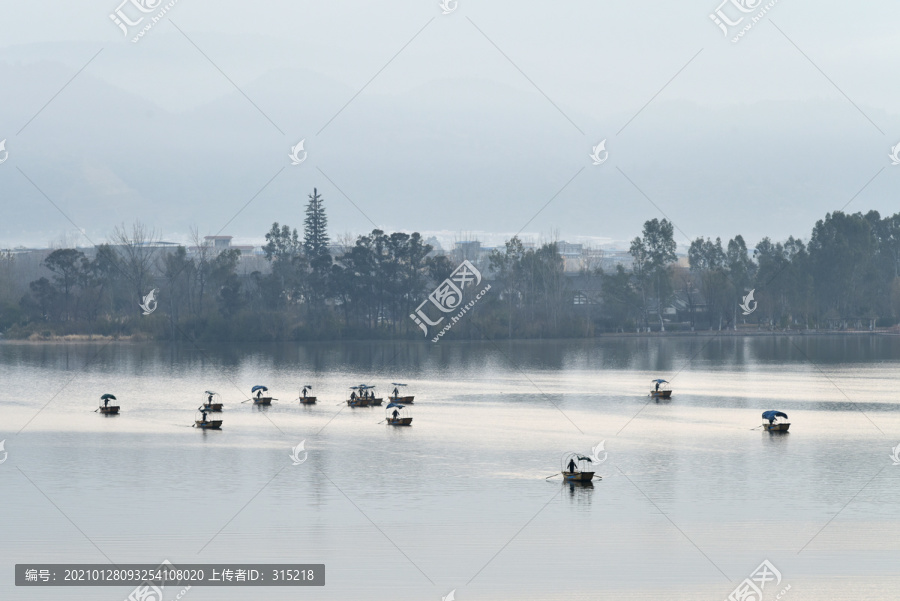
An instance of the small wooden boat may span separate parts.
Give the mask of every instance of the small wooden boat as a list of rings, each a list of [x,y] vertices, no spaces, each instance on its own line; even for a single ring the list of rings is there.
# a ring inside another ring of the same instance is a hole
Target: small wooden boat
[[[221,430],[222,420],[209,420],[205,421],[201,420],[195,420],[195,427],[205,430],[208,429]]]
[[[654,398],[660,398],[667,399],[671,398],[672,392],[671,388],[663,385],[669,383],[665,380],[661,379],[656,379],[651,381],[655,386],[650,392],[650,396]]]
[[[251,389],[251,393],[259,393],[252,397],[253,403],[254,405],[258,405],[267,406],[271,405],[273,398],[269,396],[262,396],[261,393],[269,391],[267,387],[262,385],[256,385]]]
[[[409,409],[402,404],[394,403],[392,402],[385,407],[387,413],[386,421],[387,424],[393,426],[411,426],[413,418],[409,414]]]
[[[312,389],[312,385],[305,385],[302,389],[299,398],[300,403],[308,405],[314,404],[317,402],[317,398],[314,396],[308,396],[306,391]]]
[[[219,395],[216,392],[205,390],[206,400],[201,406],[199,410],[210,412],[222,412],[223,408],[223,403],[221,403]]]
[[[373,397],[375,393],[370,391],[375,387],[362,384],[351,387],[352,392],[350,398],[347,402],[349,406],[354,407],[381,406],[383,399]]]
[[[408,384],[392,382],[391,384],[396,387],[389,398],[390,402],[399,403],[407,405],[414,403],[414,396],[410,395],[406,396],[399,396],[399,387],[404,387]]]
[[[591,482],[596,472],[588,470],[593,462],[591,458],[586,456],[575,453],[566,453],[562,459],[562,467],[561,474],[566,482],[580,482],[582,483]]]
[[[788,432],[790,425],[790,423],[782,423],[772,424],[764,423],[762,428],[766,431],[773,432]]]
[[[762,425],[764,430],[770,432],[787,432],[790,426],[790,422],[779,422],[778,419],[781,418],[788,419],[787,414],[779,411],[769,410],[762,413],[762,418],[765,420]]]
[[[102,402],[98,409],[99,413],[105,415],[118,415],[121,406],[115,405],[109,405],[109,400],[117,400],[115,396],[111,394],[103,394],[100,399]]]

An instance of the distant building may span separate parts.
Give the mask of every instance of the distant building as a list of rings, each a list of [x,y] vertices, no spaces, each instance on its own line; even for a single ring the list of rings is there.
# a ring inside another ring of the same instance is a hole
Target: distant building
[[[227,249],[231,247],[231,240],[234,238],[231,236],[213,235],[215,236],[205,236],[204,238],[208,244],[212,245],[216,250],[222,250]]]

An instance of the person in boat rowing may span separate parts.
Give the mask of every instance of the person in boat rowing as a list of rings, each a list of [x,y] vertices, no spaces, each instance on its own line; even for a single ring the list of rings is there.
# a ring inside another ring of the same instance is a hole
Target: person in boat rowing
[[[774,415],[773,415],[768,418],[768,420],[770,425],[773,425],[776,418]]]
[[[104,400],[104,407],[108,407],[109,399],[107,398],[105,399]]]
[[[257,392],[257,399],[260,399],[262,394],[262,389],[259,389]]]
[[[350,399],[352,400],[356,400],[356,393],[354,390],[352,393],[351,391]]]
[[[201,410],[201,422],[205,424],[206,422],[207,424],[207,413],[205,410]]]
[[[657,392],[659,391],[660,383],[658,380],[655,385],[655,389]]]
[[[208,396],[208,404],[211,405],[213,401],[213,395],[211,394],[209,395]]]
[[[569,462],[567,466],[569,472],[571,473],[575,473],[576,471],[577,465],[573,457]]]
[[[307,390],[305,386],[302,390],[302,396],[304,399],[307,398]]]

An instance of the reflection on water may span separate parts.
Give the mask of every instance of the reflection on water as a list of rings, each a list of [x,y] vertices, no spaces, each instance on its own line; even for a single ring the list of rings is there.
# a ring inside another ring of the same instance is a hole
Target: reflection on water
[[[459,599],[725,598],[748,572],[768,558],[792,585],[791,598],[856,599],[862,581],[869,599],[891,599],[898,582],[894,562],[900,542],[899,471],[888,458],[900,432],[894,381],[900,356],[900,337],[866,336],[736,338],[724,336],[481,343],[322,343],[303,345],[173,345],[151,344],[0,345],[0,434],[10,458],[0,468],[5,511],[0,512],[1,557],[8,565],[30,561],[132,562],[269,561],[326,563],[328,585],[311,593],[318,599],[438,599],[455,587]],[[349,386],[368,382],[384,397],[393,381],[404,381],[416,397],[411,428],[385,427],[383,407],[347,408]],[[595,447],[609,453],[591,484],[547,480],[566,450],[589,455]],[[122,599],[128,593],[117,589],[44,589],[37,595],[0,579],[2,599]],[[221,432],[192,428],[204,390],[217,390],[225,405]],[[789,434],[761,431],[761,411],[782,410],[792,416]],[[245,599],[245,590],[194,588],[191,599]],[[94,413],[100,394],[115,393],[122,410],[113,420]],[[672,399],[650,399],[648,383],[657,376],[672,381]],[[246,402],[255,384],[266,384],[275,400],[269,407]],[[257,599],[296,599],[289,589],[259,589]],[[303,406],[296,400],[302,385],[311,384],[320,402]],[[292,449],[304,440],[308,460],[293,466]]]

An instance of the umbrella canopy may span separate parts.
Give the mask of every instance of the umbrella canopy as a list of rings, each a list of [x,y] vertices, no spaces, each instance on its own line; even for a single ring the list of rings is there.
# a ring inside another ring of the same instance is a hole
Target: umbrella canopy
[[[580,456],[577,456],[578,461],[586,461],[592,463],[592,459],[589,457],[578,455]]]
[[[386,406],[386,409],[395,408],[401,409],[405,408],[405,406],[401,404],[393,403],[391,403]]]
[[[99,398],[102,400],[106,400],[108,399],[113,400],[117,400],[115,396],[107,393],[108,394],[104,394]]]
[[[769,410],[762,413],[762,418],[768,420],[780,417],[789,418],[787,414],[782,412],[773,410]]]
[[[391,385],[398,386],[407,386],[407,384],[401,383],[392,382]]]
[[[255,385],[251,390],[251,392],[256,392],[257,390],[268,391],[267,387],[263,385]]]
[[[206,390],[205,393],[205,394],[210,395],[216,395],[217,393],[213,391]]]
[[[653,379],[655,380],[651,380],[651,382],[663,384],[661,383],[667,383],[669,382],[663,379]]]

